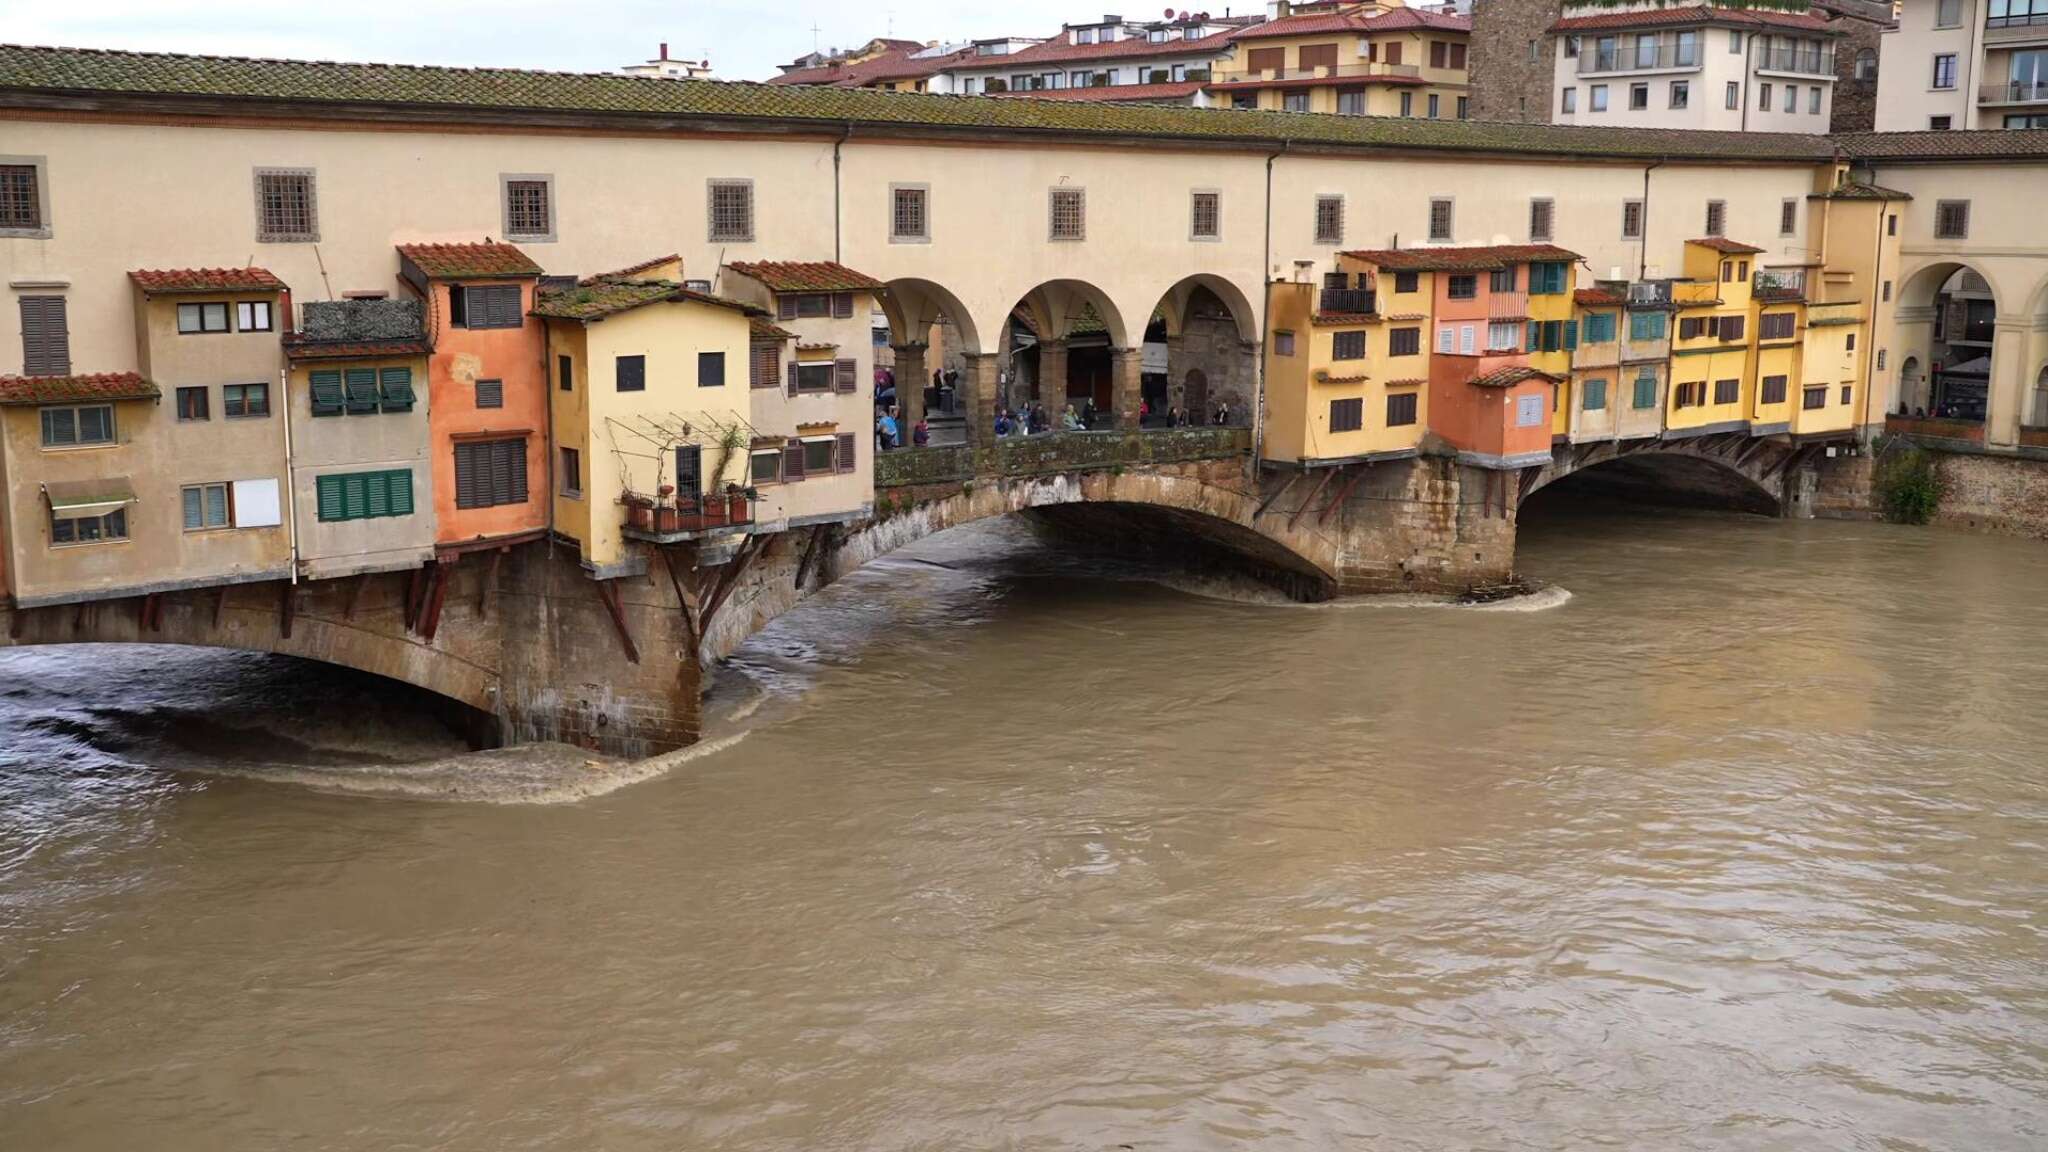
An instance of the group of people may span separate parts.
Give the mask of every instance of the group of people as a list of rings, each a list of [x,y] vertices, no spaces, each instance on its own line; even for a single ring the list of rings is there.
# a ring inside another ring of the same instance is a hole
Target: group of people
[[[876,438],[878,450],[887,452],[903,447],[900,407],[893,405],[877,409]],[[910,428],[910,442],[913,447],[926,447],[930,441],[930,429],[927,421],[921,417]]]

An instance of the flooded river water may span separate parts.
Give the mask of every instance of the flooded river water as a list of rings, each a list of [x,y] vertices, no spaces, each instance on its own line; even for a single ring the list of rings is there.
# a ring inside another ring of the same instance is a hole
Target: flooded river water
[[[1051,556],[1004,529],[957,530],[872,566],[751,641],[713,693],[717,751],[573,804],[454,803],[305,786],[461,752],[424,702],[387,684],[264,657],[115,648],[0,653],[0,1149],[545,1149],[2041,1149],[2048,1134],[2048,545],[1889,527],[1638,513],[1531,517],[1521,541],[1522,570],[1567,592],[1499,611],[1383,604],[1311,608],[1236,601]]]

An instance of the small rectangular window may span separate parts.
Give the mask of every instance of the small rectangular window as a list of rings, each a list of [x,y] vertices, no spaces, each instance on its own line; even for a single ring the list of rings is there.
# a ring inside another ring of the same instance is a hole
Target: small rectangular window
[[[266,301],[244,301],[237,304],[237,330],[241,332],[266,332],[273,331],[272,304]]]
[[[109,404],[74,408],[48,408],[41,410],[42,447],[57,448],[109,444],[114,441],[114,426],[113,409]]]
[[[1410,294],[1419,291],[1419,273],[1411,271],[1395,272],[1395,293],[1400,294]]]
[[[1631,84],[1629,95],[1629,109],[1634,110],[1646,110],[1649,103],[1649,86],[1645,83]]]
[[[751,180],[711,179],[707,185],[708,224],[707,237],[710,242],[750,242],[754,239],[753,184]]]
[[[1415,327],[1405,327],[1389,330],[1388,356],[1412,356],[1420,354],[1420,329]]]
[[[1816,410],[1825,408],[1827,400],[1827,390],[1825,386],[1803,388],[1802,403],[1802,410]]]
[[[1627,239],[1641,239],[1643,232],[1644,203],[1638,199],[1624,200],[1622,220],[1622,238]]]
[[[255,175],[259,242],[315,242],[319,241],[314,173],[311,169],[257,169]]]
[[[467,509],[523,504],[528,500],[527,477],[527,441],[523,438],[462,442],[455,445],[456,508]]]
[[[1950,90],[1956,88],[1956,62],[1957,58],[1955,54],[1936,54],[1933,60],[1933,73],[1931,86],[1938,90]]]
[[[1790,237],[1797,233],[1797,223],[1798,201],[1792,198],[1786,198],[1781,204],[1780,232],[1782,236]]]
[[[479,409],[498,409],[504,407],[504,388],[501,380],[480,380],[475,381],[475,407]]]
[[[1725,235],[1726,223],[1726,201],[1716,200],[1709,200],[1706,207],[1705,235],[1709,237],[1720,237]]]
[[[755,485],[775,484],[782,479],[782,466],[783,454],[779,448],[752,451],[750,459],[750,478]]]
[[[1191,213],[1190,232],[1191,238],[1199,240],[1220,239],[1220,193],[1213,191],[1196,191],[1191,194]]]
[[[317,519],[324,522],[377,518],[406,517],[414,513],[413,476],[407,468],[356,473],[333,474],[316,477],[316,497]]]
[[[723,387],[725,383],[725,352],[699,352],[698,357],[698,387],[703,388]]]
[[[1274,351],[1277,356],[1291,357],[1296,354],[1296,334],[1290,330],[1276,330],[1274,334]]]
[[[176,389],[176,413],[178,421],[204,421],[209,419],[209,390],[203,386],[181,387]]]
[[[229,331],[227,303],[179,303],[176,308],[177,330],[181,334],[222,333]]]
[[[38,165],[34,163],[0,163],[0,235],[17,236],[40,236],[44,230],[41,181]]]
[[[1418,394],[1413,392],[1391,394],[1387,395],[1387,427],[1411,426],[1417,423],[1418,413]]]
[[[1736,81],[1727,81],[1725,91],[1725,108],[1729,110],[1740,110],[1740,84]]]
[[[1568,86],[1561,90],[1560,111],[1565,114],[1575,114],[1577,109],[1577,88]]]
[[[644,355],[628,355],[616,357],[616,391],[621,392],[635,392],[644,391],[646,387],[646,364]]]
[[[1429,207],[1429,228],[1428,233],[1430,240],[1438,242],[1448,242],[1453,239],[1454,223],[1454,201],[1449,198],[1432,198]]]
[[[573,367],[573,359],[567,355],[559,355],[557,361],[558,389],[563,392],[572,392],[574,384]]]
[[[891,185],[891,239],[895,242],[925,242],[930,239],[928,209],[929,188],[923,185],[899,185]]]
[[[1350,332],[1338,332],[1333,335],[1332,360],[1341,361],[1362,360],[1366,358],[1366,334],[1360,330]]]
[[[1477,299],[1477,276],[1473,274],[1453,274],[1448,279],[1446,295],[1448,299],[1461,301]]]
[[[1667,330],[1666,315],[1660,312],[1632,312],[1630,316],[1630,341],[1649,342],[1660,341],[1665,338]]]
[[[749,381],[751,388],[774,388],[780,386],[781,368],[781,342],[777,340],[756,340],[750,344]]]
[[[1714,387],[1714,405],[1724,405],[1737,403],[1740,398],[1740,379],[1722,379],[1716,381]]]
[[[223,416],[232,419],[269,417],[270,413],[267,382],[223,386]]]
[[[1086,237],[1085,190],[1080,188],[1057,187],[1049,190],[1048,210],[1049,214],[1049,238],[1058,241],[1081,241]]]
[[[115,509],[101,516],[59,516],[52,512],[51,523],[51,543],[53,547],[106,542],[126,539],[128,535],[126,511],[125,507]]]
[[[838,471],[837,460],[837,437],[830,439],[806,439],[802,443],[805,476],[824,475]]]
[[[1760,383],[1759,402],[1764,405],[1774,405],[1784,403],[1788,396],[1788,377],[1781,375],[1764,376]]]
[[[1531,242],[1550,242],[1553,238],[1554,212],[1554,202],[1546,197],[1530,201],[1530,217],[1529,234]]]
[[[23,295],[19,300],[25,375],[68,375],[71,371],[69,354],[66,298],[62,296],[35,296]]]
[[[1582,385],[1582,411],[1598,411],[1605,410],[1607,406],[1607,380],[1598,378],[1585,380]]]
[[[1317,195],[1315,202],[1315,241],[1320,244],[1338,244],[1344,241],[1344,198],[1339,195]]]
[[[1589,87],[1589,110],[1596,113],[1605,112],[1608,108],[1608,86],[1604,84],[1596,84]]]
[[[1851,385],[1844,384],[1840,388],[1839,398],[1842,406],[1849,406],[1852,401],[1853,389]]]
[[[561,492],[566,497],[580,497],[583,490],[583,483],[579,449],[563,446],[559,451],[559,477]]]
[[[1970,201],[1958,200],[1939,200],[1936,206],[1935,237],[1939,239],[1967,239],[1969,232]]]
[[[200,531],[232,527],[230,485],[223,483],[189,486],[181,488],[183,527],[185,531]]]
[[[1362,430],[1363,424],[1363,398],[1333,400],[1330,402],[1329,431],[1336,433]]]
[[[1638,411],[1657,407],[1657,379],[1653,370],[1645,369],[1635,381],[1632,405]]]
[[[458,286],[451,288],[451,323],[471,329],[505,329],[522,327],[525,322],[522,306],[522,287],[514,285]],[[459,311],[453,307],[457,296],[463,299]]]
[[[552,192],[552,178],[542,175],[506,175],[502,179],[504,198],[504,234],[507,239],[531,242],[555,240],[555,231]]]

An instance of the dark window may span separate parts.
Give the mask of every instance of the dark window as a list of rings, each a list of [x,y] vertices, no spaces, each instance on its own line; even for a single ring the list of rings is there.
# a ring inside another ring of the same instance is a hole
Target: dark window
[[[1431,199],[1429,211],[1429,238],[1433,241],[1449,242],[1453,237],[1454,217],[1454,202],[1450,199]]]
[[[800,294],[780,294],[777,299],[779,319],[798,319],[823,318],[832,314],[834,302],[829,294],[817,293]]]
[[[179,387],[176,391],[176,407],[177,419],[181,421],[204,421],[209,419],[209,390],[203,386],[195,387]]]
[[[504,404],[504,392],[502,380],[476,380],[475,385],[475,406],[480,409],[493,408],[502,408]]]
[[[102,516],[58,517],[53,512],[51,522],[51,541],[53,546],[94,543],[127,538],[126,509],[118,508]]]
[[[1629,200],[1624,202],[1624,209],[1622,225],[1622,235],[1624,239],[1637,239],[1642,237],[1644,204],[1639,200]]]
[[[1430,67],[1441,69],[1447,67],[1448,43],[1441,41],[1431,41],[1429,47]]]
[[[1714,404],[1719,405],[1738,403],[1740,396],[1740,381],[1736,379],[1724,379],[1715,381],[1714,392]]]
[[[1418,412],[1418,394],[1413,392],[1387,395],[1387,426],[1392,427],[1407,426],[1417,424]]]
[[[1052,188],[1049,195],[1049,237],[1054,240],[1085,240],[1085,190],[1076,188]]]
[[[1220,192],[1196,192],[1192,194],[1191,213],[1191,237],[1199,239],[1212,239],[1220,237]]]
[[[843,473],[857,471],[857,449],[858,437],[852,433],[841,433],[836,436],[836,460],[837,470]]]
[[[1420,329],[1416,327],[1390,329],[1388,356],[1411,356],[1420,354]]]
[[[1318,243],[1341,243],[1344,235],[1344,199],[1340,196],[1317,196],[1315,203],[1315,238]]]
[[[582,474],[580,462],[580,452],[577,448],[564,447],[559,450],[560,459],[559,468],[561,493],[566,496],[579,496],[582,492]]]
[[[1419,290],[1419,273],[1411,271],[1395,273],[1395,293],[1413,293]]]
[[[1781,205],[1781,213],[1780,230],[1782,236],[1793,236],[1797,230],[1797,219],[1798,201],[1787,198]]]
[[[1765,313],[1760,320],[1760,338],[1765,340],[1790,339],[1795,335],[1796,317],[1793,313]]]
[[[1366,356],[1366,334],[1360,330],[1355,332],[1339,332],[1334,334],[1332,358],[1336,360],[1363,360]]]
[[[616,390],[620,392],[631,392],[644,391],[646,386],[644,354],[616,357]]]
[[[1746,328],[1746,316],[1728,316],[1718,318],[1718,329],[1715,333],[1722,341],[1730,343],[1738,342],[1744,339]]]
[[[1360,430],[1363,426],[1363,400],[1359,398],[1331,400],[1330,405],[1329,430],[1334,433]]]
[[[564,392],[572,392],[574,379],[573,372],[573,359],[567,355],[559,355],[557,364],[558,380],[558,388]]]
[[[1490,291],[1497,293],[1508,293],[1516,291],[1518,276],[1516,268],[1509,268],[1495,270],[1490,273]]]
[[[321,521],[335,521],[410,516],[414,510],[412,473],[408,470],[398,469],[320,476],[316,478],[317,518]]]
[[[845,319],[851,318],[853,314],[853,294],[849,292],[833,293],[831,300],[832,314],[835,318]]]
[[[1448,67],[1453,70],[1464,70],[1467,66],[1467,45],[1460,43],[1452,43],[1449,48],[1449,56]]]
[[[756,388],[771,388],[779,386],[781,373],[781,342],[777,340],[758,340],[752,343],[750,350],[750,386]]]
[[[708,187],[708,239],[712,242],[749,242],[754,238],[752,182],[742,180],[712,180]]]
[[[789,441],[783,449],[783,478],[785,482],[799,482],[805,479],[807,474],[805,465],[806,457],[802,441]]]
[[[506,204],[506,229],[508,237],[543,237],[553,233],[549,182],[539,179],[506,180],[505,188]]]
[[[1449,277],[1447,295],[1451,300],[1471,300],[1476,298],[1477,290],[1476,285],[1477,279],[1475,274],[1457,274]]]
[[[1710,237],[1719,237],[1725,235],[1726,205],[1724,201],[1712,200],[1707,203],[1706,214],[1706,235]]]
[[[451,288],[451,324],[474,329],[520,328],[524,322],[521,307],[522,289],[517,285],[489,285]],[[458,295],[463,299],[461,305],[456,302]]]
[[[1936,213],[1935,236],[1941,239],[1967,239],[1969,231],[1970,201],[1943,200],[1937,202]]]
[[[814,439],[802,441],[805,475],[821,475],[837,471],[837,439]]]
[[[69,352],[65,296],[21,296],[19,300],[24,358],[24,372],[28,375],[68,375],[71,370]]]
[[[702,449],[701,445],[679,445],[676,451],[676,487],[678,492],[693,497],[701,493],[703,485],[702,458]]]
[[[239,385],[223,385],[223,415],[228,418],[249,418],[266,417],[270,415],[267,382]]]
[[[459,510],[527,503],[526,439],[510,439],[459,443],[455,445],[456,506]]]
[[[1781,375],[1762,377],[1760,391],[1760,403],[1766,405],[1782,404],[1786,401],[1788,393],[1788,377]]]
[[[41,411],[42,443],[43,447],[71,447],[114,443],[114,413],[111,405],[95,405],[73,408],[46,408]]]
[[[1827,390],[1825,386],[1810,387],[1803,390],[1802,405],[1802,410],[1815,410],[1825,408],[1827,400]]]
[[[43,227],[37,168],[31,164],[0,164],[0,229],[19,230],[39,230]]]
[[[928,190],[921,187],[896,187],[892,191],[891,237],[897,240],[929,240],[927,205]]]
[[[344,370],[346,407],[349,414],[367,414],[377,412],[379,400],[376,370],[371,368],[350,368]]]
[[[1554,202],[1548,199],[1531,200],[1530,211],[1530,240],[1536,242],[1547,242],[1553,238],[1554,215]]]
[[[725,354],[721,352],[700,352],[698,356],[698,376],[697,383],[700,388],[723,387],[725,383]]]
[[[259,170],[256,175],[259,242],[318,241],[318,236],[313,172],[306,170]]]
[[[836,369],[834,362],[818,362],[800,363],[792,362],[789,368],[790,394],[828,392],[833,390]]]
[[[1840,403],[1844,406],[1851,405],[1853,389],[1851,385],[1842,385],[1840,389]]]
[[[177,331],[181,334],[224,333],[229,331],[228,307],[225,302],[212,303],[181,303],[177,305]]]
[[[782,453],[779,448],[752,451],[750,474],[752,482],[757,485],[770,484],[779,482],[781,478]]]
[[[1583,381],[1583,396],[1582,407],[1583,411],[1598,411],[1605,410],[1607,403],[1607,380],[1598,378]]]

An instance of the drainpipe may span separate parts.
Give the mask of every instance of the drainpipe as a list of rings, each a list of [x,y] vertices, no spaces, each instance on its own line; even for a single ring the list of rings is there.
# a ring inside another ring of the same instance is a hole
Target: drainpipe
[[[844,134],[834,145],[833,154],[834,176],[834,262],[843,262],[842,235],[843,231],[841,185],[842,151],[844,144],[853,137],[855,125],[849,121],[845,126]]]
[[[1259,305],[1261,317],[1259,350],[1257,354],[1255,378],[1257,394],[1251,406],[1254,462],[1254,477],[1263,455],[1263,435],[1265,419],[1266,381],[1264,350],[1270,338],[1271,319],[1270,310],[1270,279],[1272,263],[1273,187],[1275,164],[1278,158],[1288,150],[1288,141],[1282,140],[1279,151],[1269,154],[1266,159],[1263,252],[1259,281],[1262,298]]]
[[[1741,115],[1740,130],[1746,132],[1748,128],[1748,121],[1752,98],[1751,85],[1755,76],[1754,61],[1754,51],[1756,44],[1756,32],[1745,32],[1744,75],[1741,87]]]
[[[1864,349],[1866,365],[1864,377],[1862,412],[1858,432],[1859,440],[1868,434],[1870,401],[1875,385],[1875,360],[1879,335],[1876,321],[1881,304],[1883,279],[1883,253],[1887,221],[1895,201],[1885,200],[1877,216],[1875,227],[1876,254],[1874,264],[1873,282],[1870,287],[1869,318]],[[1897,304],[1895,292],[1893,306]]]
[[[289,397],[289,367],[279,368],[278,409],[282,416],[285,469],[284,489],[280,496],[287,524],[290,554],[291,584],[295,586],[299,581],[300,543],[296,512],[296,474],[291,424],[292,412]]]
[[[1650,188],[1651,173],[1665,162],[1660,160],[1646,166],[1643,179],[1641,234],[1639,238],[1639,281],[1646,279],[1647,271],[1647,252],[1649,228]]]

